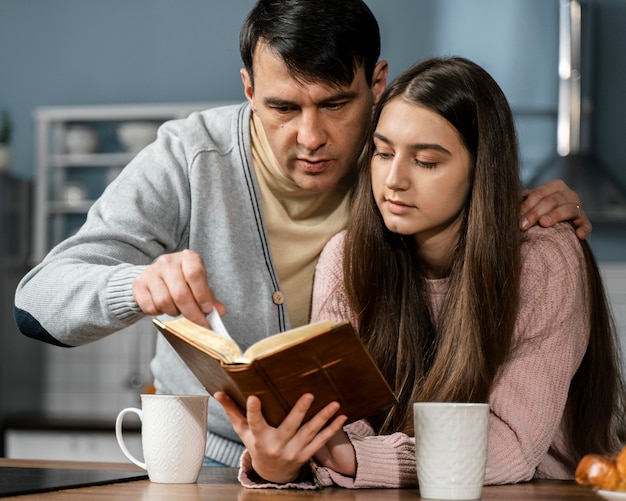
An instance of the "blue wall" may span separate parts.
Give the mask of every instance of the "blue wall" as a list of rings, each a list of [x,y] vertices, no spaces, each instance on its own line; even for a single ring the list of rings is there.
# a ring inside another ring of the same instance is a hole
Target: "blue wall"
[[[243,96],[239,73],[238,32],[242,21],[255,0],[18,0],[0,0],[0,108],[8,108],[14,120],[12,173],[20,177],[34,177],[33,111],[37,106],[242,100]],[[557,96],[558,0],[366,0],[380,22],[384,56],[390,63],[392,76],[424,56],[458,54],[473,58],[491,72],[503,88],[517,114],[525,176],[555,153],[555,116]],[[622,149],[626,134],[625,63],[626,0],[583,0],[601,6],[595,43],[599,49],[597,93],[598,137],[594,139],[601,147],[601,156],[611,170],[626,183],[626,161]],[[621,240],[595,233],[593,237],[602,242],[599,253],[602,259],[624,259],[620,250],[626,248],[626,236]],[[626,230],[608,232],[626,235]]]
[[[221,0],[0,0],[0,107],[9,107],[15,122],[13,172],[30,178],[34,173],[32,112],[37,106],[88,104],[236,100],[243,98],[239,70],[238,33],[241,22],[253,4],[253,0],[226,1]],[[395,0],[368,0],[369,4],[380,22],[383,42],[383,57],[390,61],[392,76],[422,57],[434,54],[462,54],[475,59],[493,73],[515,106],[555,105],[555,94],[557,1],[535,0]],[[486,21],[498,18],[498,24]],[[553,149],[549,139],[546,147]]]

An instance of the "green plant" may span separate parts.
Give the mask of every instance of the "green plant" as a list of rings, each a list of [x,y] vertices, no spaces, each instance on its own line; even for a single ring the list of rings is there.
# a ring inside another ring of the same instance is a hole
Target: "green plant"
[[[9,144],[11,140],[12,132],[12,125],[9,113],[7,110],[3,110],[0,114],[0,144]]]

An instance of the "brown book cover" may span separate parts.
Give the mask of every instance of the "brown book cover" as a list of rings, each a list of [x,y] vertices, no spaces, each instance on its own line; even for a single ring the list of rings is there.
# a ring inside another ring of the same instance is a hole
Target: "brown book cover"
[[[265,419],[272,427],[280,424],[302,394],[309,392],[316,397],[305,418],[305,422],[330,402],[336,401],[341,404],[338,414],[345,414],[351,422],[370,416],[397,402],[395,396],[350,323],[322,321],[271,336],[257,342],[242,354],[235,342],[183,318],[164,322],[155,319],[154,323],[210,394],[220,390],[225,392],[244,409],[246,396],[255,395],[260,398]]]

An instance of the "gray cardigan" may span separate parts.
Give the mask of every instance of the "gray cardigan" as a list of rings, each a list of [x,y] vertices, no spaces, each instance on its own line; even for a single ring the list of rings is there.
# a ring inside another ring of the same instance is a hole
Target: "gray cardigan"
[[[272,294],[281,288],[272,261],[250,149],[250,107],[246,103],[195,113],[186,119],[170,121],[161,126],[157,140],[138,154],[109,186],[90,210],[85,224],[78,233],[55,247],[44,260],[24,277],[17,289],[15,300],[15,317],[19,328],[25,335],[61,346],[76,346],[91,342],[136,322],[144,316],[132,296],[132,280],[161,254],[190,249],[200,253],[206,265],[209,284],[228,310],[223,322],[243,349],[264,337],[290,328],[285,304],[274,304]],[[155,357],[151,364],[157,391],[165,393],[205,393],[203,388],[164,339],[159,336]],[[218,403],[211,399],[208,423],[207,457],[235,466],[243,447]]]

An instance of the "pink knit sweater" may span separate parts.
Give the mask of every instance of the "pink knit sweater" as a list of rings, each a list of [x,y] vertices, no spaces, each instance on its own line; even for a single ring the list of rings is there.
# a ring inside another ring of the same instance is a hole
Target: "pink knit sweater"
[[[535,226],[527,232],[528,239],[522,248],[523,267],[520,306],[516,327],[516,339],[524,341],[513,353],[493,387],[489,400],[491,410],[489,442],[485,484],[513,483],[538,478],[569,479],[574,475],[547,453],[550,446],[567,455],[561,430],[561,421],[570,382],[585,353],[588,340],[588,318],[584,282],[584,265],[581,247],[570,225],[560,224],[550,230]],[[401,433],[376,437],[366,422],[360,421],[345,427],[356,452],[357,472],[354,478],[342,475],[327,468],[319,467],[317,471],[323,486],[335,485],[348,488],[405,487],[417,485],[415,462],[414,438]],[[344,234],[340,233],[327,244],[318,262],[313,297],[312,321],[324,319],[355,321],[348,307],[342,283],[342,254]],[[248,487],[280,487],[314,488],[313,484],[265,484],[252,474],[249,455],[246,451],[241,460],[240,481]],[[433,311],[438,313],[448,286],[447,279],[429,281]]]

